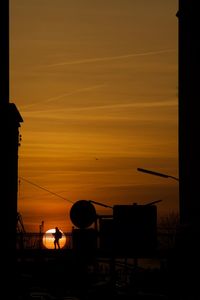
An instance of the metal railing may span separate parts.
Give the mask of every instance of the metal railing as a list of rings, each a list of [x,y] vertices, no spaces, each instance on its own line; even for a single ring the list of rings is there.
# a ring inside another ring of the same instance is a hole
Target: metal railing
[[[53,241],[54,241],[53,235],[50,233],[48,234],[29,232],[17,233],[16,244],[16,248],[20,250],[21,249],[53,249],[54,247]],[[177,233],[176,229],[172,228],[158,228],[157,239],[158,250],[163,250],[165,251],[173,249],[175,246],[176,239]],[[65,232],[64,231],[63,236],[65,240],[61,241],[60,244],[62,249],[73,249],[73,243],[72,232]],[[99,248],[99,237],[97,234],[97,248]],[[50,244],[46,243],[46,239],[48,243],[48,238],[50,241],[49,243]]]
[[[21,233],[17,233],[16,240],[16,248],[19,249],[49,249],[53,248],[53,241],[54,239],[52,234],[46,234],[48,233],[42,234],[44,233],[26,232],[19,232]],[[67,249],[72,248],[72,236],[71,232],[65,232],[67,233],[63,233],[63,235],[65,238],[65,242],[63,246],[61,247]],[[49,246],[45,243],[45,239],[52,239]]]

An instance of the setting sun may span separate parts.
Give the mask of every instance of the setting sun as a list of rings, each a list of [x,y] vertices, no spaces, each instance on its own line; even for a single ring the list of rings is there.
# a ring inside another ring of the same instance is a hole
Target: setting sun
[[[56,248],[54,246],[54,236],[53,234],[55,233],[55,229],[50,229],[46,231],[43,236],[43,245],[46,246],[44,247],[48,249],[52,249]],[[66,237],[64,233],[63,233],[61,229],[60,231],[62,232],[62,236],[59,241],[60,247],[61,248],[63,248],[66,244]]]

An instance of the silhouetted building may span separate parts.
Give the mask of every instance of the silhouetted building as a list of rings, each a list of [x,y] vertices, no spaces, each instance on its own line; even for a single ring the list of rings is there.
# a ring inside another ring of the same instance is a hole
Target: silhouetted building
[[[200,162],[200,145],[198,140],[200,131],[199,120],[199,80],[200,58],[199,11],[199,0],[179,0],[179,9],[177,14],[178,20],[178,38],[179,54],[178,58],[179,104],[179,185],[180,197],[179,201],[180,213],[180,230],[176,240],[176,249],[170,260],[169,267],[171,271],[170,277],[172,282],[172,291],[173,299],[196,299],[199,289],[199,285],[197,273],[200,267],[200,261],[199,254],[200,248],[199,244],[200,224],[199,178]]]
[[[200,54],[199,11],[199,0],[179,0],[179,9],[177,14],[179,27],[179,58],[178,62],[179,68],[178,74],[179,84],[179,167],[180,201],[180,220],[182,224],[188,224],[200,228],[200,214],[199,187],[200,154],[199,131],[200,133],[199,118],[199,83],[200,61]]]
[[[4,246],[1,250],[5,256],[10,258],[11,265],[15,257],[16,237],[17,213],[17,199],[18,177],[18,157],[19,135],[19,131],[20,123],[23,122],[22,118],[14,103],[9,103],[9,1],[4,0],[0,2],[0,79],[0,122],[1,138],[0,155],[1,177],[0,185],[1,189],[0,198],[1,196],[1,210],[2,214],[1,221],[1,238],[4,242]]]
[[[133,205],[115,205],[113,209],[113,245],[114,251],[117,255],[121,255],[125,257],[139,257],[151,255],[156,252],[157,242],[157,209],[155,205],[139,205],[135,204]]]
[[[104,255],[110,255],[113,251],[113,215],[111,216],[99,216],[99,248]]]

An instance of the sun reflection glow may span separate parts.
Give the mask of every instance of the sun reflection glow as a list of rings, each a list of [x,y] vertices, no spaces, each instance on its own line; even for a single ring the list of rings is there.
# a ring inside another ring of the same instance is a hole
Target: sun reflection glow
[[[54,238],[53,233],[55,233],[55,229],[50,229],[48,230],[44,233],[42,241],[45,248],[50,249],[54,249]],[[60,248],[63,248],[66,244],[66,237],[62,230],[60,230],[62,233],[62,238],[59,240]]]

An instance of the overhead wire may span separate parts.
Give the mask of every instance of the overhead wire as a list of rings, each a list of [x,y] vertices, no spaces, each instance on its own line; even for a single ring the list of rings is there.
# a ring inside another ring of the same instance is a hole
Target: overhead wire
[[[23,177],[19,176],[20,179],[32,185],[45,191],[49,193],[62,199],[71,203],[75,203],[73,201],[58,194],[49,190],[49,189],[43,187],[31,181],[26,179]]]

